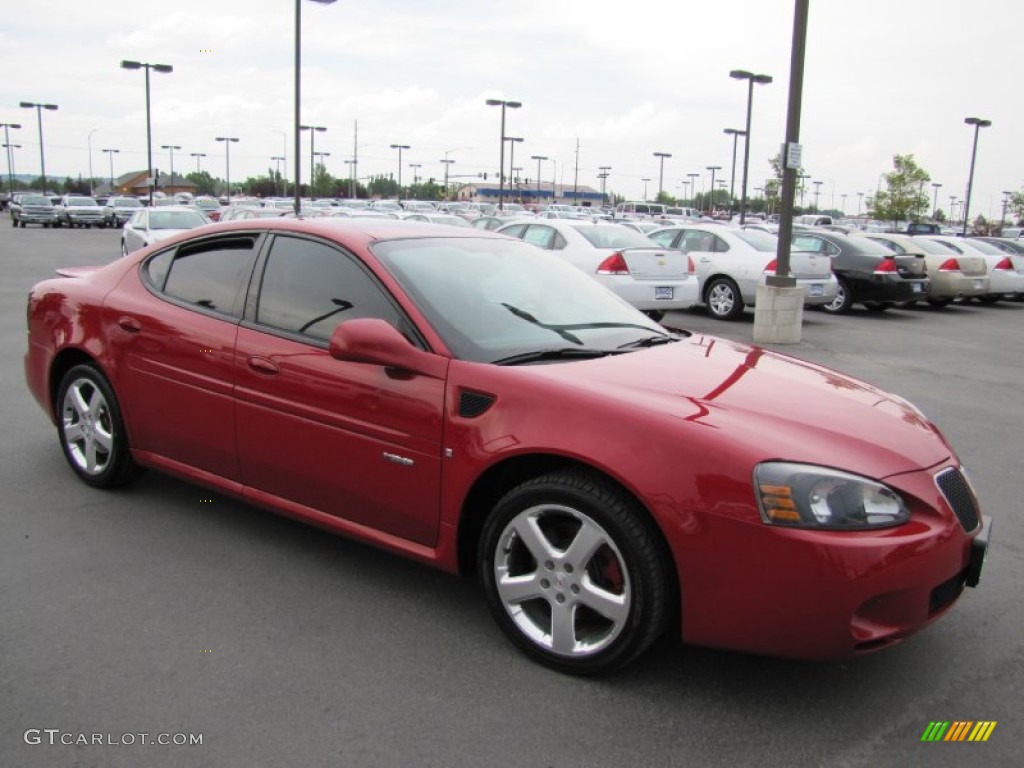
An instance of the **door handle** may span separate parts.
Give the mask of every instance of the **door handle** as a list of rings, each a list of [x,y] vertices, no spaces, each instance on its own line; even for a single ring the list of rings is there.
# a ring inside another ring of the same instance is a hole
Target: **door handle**
[[[256,372],[268,375],[277,375],[280,371],[279,366],[273,361],[263,357],[255,356],[250,356],[247,361],[249,367]]]
[[[140,323],[135,318],[128,316],[123,316],[118,319],[118,326],[123,330],[129,333],[137,333],[141,331],[142,327]]]

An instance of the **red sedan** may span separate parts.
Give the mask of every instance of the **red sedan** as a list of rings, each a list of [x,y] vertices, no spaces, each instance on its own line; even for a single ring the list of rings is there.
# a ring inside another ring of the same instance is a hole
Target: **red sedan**
[[[797,658],[841,659],[900,641],[944,614],[966,587],[978,582],[989,531],[957,456],[934,425],[903,399],[828,369],[742,344],[665,329],[574,268],[523,242],[484,232],[388,220],[245,220],[201,228],[99,267],[69,269],[31,289],[25,372],[30,390],[55,426],[71,470],[92,487],[123,486],[143,468],[154,468],[449,571],[478,575],[498,626],[527,654],[563,672],[599,673],[633,660],[671,626],[679,626],[684,642]]]

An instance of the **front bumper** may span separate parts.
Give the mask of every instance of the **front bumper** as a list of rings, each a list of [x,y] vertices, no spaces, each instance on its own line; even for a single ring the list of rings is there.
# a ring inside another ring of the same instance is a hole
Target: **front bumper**
[[[893,477],[888,482],[910,502],[913,517],[906,524],[888,529],[857,532],[833,532],[786,528],[710,515],[693,549],[677,553],[682,597],[682,637],[684,642],[781,657],[823,660],[839,660],[882,648],[911,636],[944,615],[966,587],[978,584],[992,520],[985,516],[977,529],[966,533],[935,484],[937,468]]]

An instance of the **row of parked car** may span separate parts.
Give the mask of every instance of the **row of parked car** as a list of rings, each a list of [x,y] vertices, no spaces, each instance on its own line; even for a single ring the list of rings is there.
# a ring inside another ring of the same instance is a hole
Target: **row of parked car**
[[[137,198],[128,196],[117,196],[106,199],[102,206],[94,197],[75,194],[69,194],[56,198],[38,193],[14,194],[9,207],[12,226],[24,228],[29,224],[36,224],[45,228],[66,226],[70,227],[99,228],[121,226],[143,205]]]

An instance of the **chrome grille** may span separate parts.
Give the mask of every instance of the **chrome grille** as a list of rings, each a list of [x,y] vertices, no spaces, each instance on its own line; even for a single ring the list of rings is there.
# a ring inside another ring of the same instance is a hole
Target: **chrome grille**
[[[976,500],[967,479],[958,468],[950,468],[936,475],[935,482],[966,532],[972,532],[979,526],[979,513]]]

